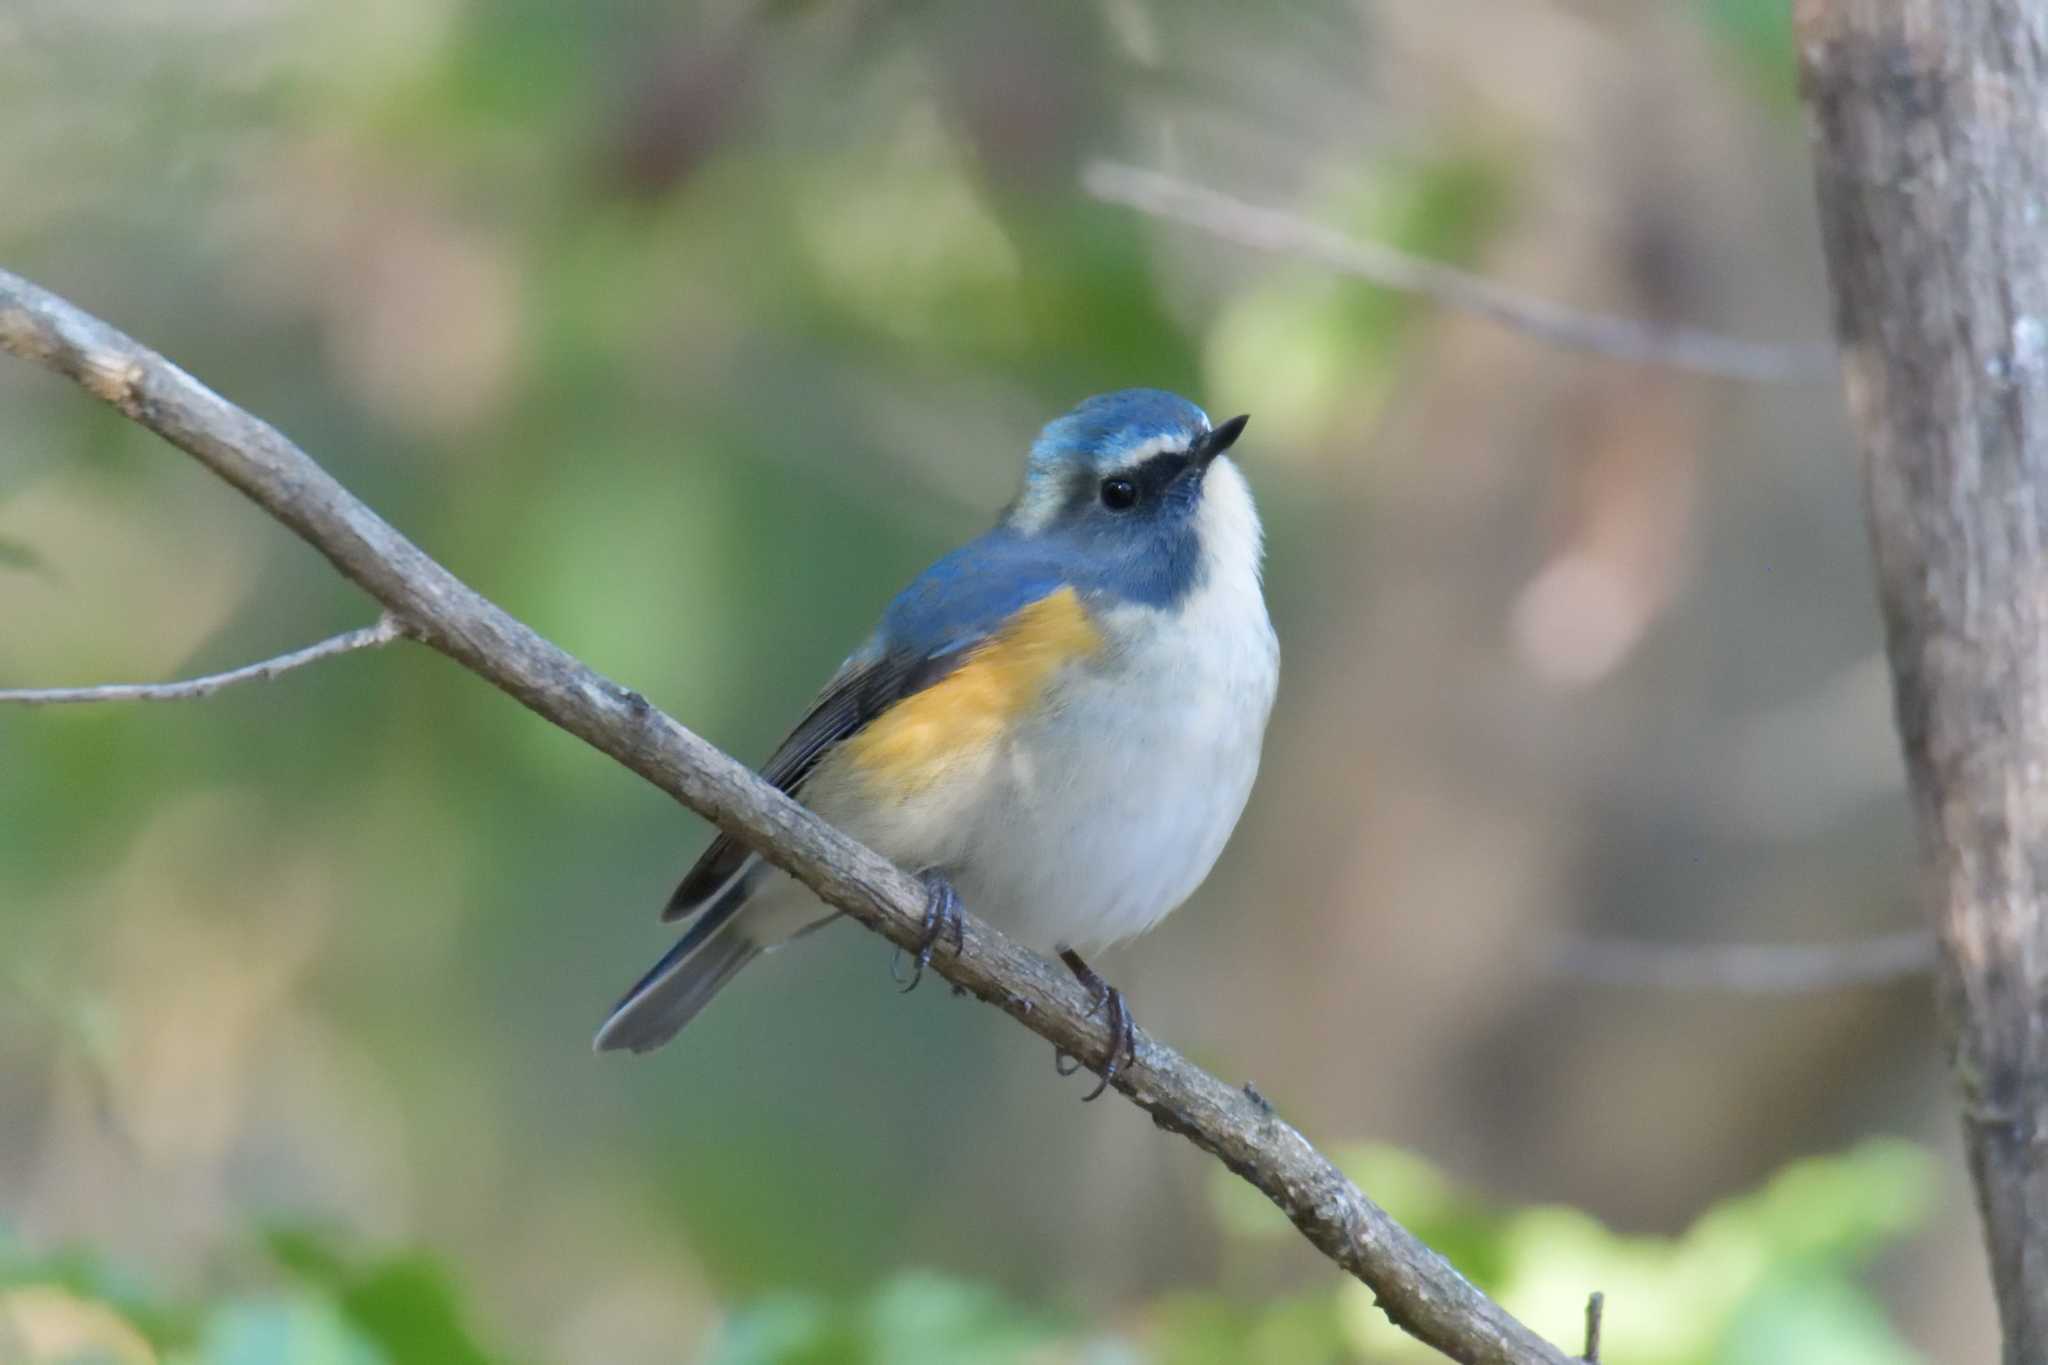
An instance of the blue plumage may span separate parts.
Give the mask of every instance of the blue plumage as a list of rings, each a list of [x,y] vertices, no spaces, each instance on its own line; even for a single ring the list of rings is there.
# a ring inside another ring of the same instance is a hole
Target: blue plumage
[[[1071,547],[1021,535],[1002,525],[940,558],[886,607],[877,640],[882,651],[936,660],[967,647],[997,629],[1017,611],[1074,580],[1078,566]]]

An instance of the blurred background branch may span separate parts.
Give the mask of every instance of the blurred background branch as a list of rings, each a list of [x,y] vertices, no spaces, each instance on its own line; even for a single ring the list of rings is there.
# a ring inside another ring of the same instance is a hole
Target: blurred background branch
[[[388,609],[373,634],[395,618],[414,636],[642,776],[805,882],[824,900],[904,948],[920,947],[926,898],[920,883],[832,828],[635,694],[594,673],[483,598],[393,529],[285,437],[112,327],[16,275],[0,270],[0,348],[59,373],[195,458],[298,535]],[[1263,1100],[1210,1075],[1139,1030],[1130,1061],[1109,1083],[1144,1108],[1160,1128],[1187,1138],[1267,1196],[1318,1249],[1369,1287],[1394,1324],[1464,1365],[1564,1365],[1568,1358],[1493,1302],[1364,1194]],[[1115,1046],[1081,986],[1059,969],[969,917],[966,933],[948,952],[943,942],[931,966],[957,987],[994,1004],[1072,1057],[1096,1056]]]
[[[1729,944],[1667,944],[1585,937],[1564,941],[1552,957],[1556,970],[1572,979],[1605,985],[1668,990],[1717,990],[1759,995],[1804,994],[1891,983],[1925,974],[1933,966],[1935,947],[1931,933],[1910,931],[1855,943],[1827,945]]]
[[[273,679],[298,668],[360,650],[378,648],[402,637],[403,630],[396,618],[386,613],[370,626],[346,632],[289,653],[214,674],[172,682],[152,684],[104,684],[71,688],[0,689],[0,704],[43,705],[139,701],[171,701],[203,698],[242,683]]]
[[[1767,382],[1811,381],[1833,374],[1834,356],[1831,346],[1789,347],[1733,339],[1690,327],[1670,326],[1582,312],[1518,292],[1468,272],[1378,243],[1361,240],[1274,209],[1255,205],[1176,177],[1115,162],[1095,161],[1083,170],[1083,185],[1095,198],[1196,229],[1246,248],[1296,256],[1387,289],[1422,297],[1442,306],[1482,317],[1514,331],[1560,346],[1633,363],[1667,366],[1721,378]]]

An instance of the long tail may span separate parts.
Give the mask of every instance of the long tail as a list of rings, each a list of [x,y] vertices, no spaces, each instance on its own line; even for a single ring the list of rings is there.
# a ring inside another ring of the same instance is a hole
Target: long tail
[[[599,1051],[627,1049],[637,1053],[657,1049],[676,1035],[740,969],[757,957],[832,922],[837,913],[817,901],[805,888],[775,871],[754,857],[695,916],[677,944],[622,998],[598,1032],[594,1046]]]
[[[656,1049],[671,1040],[736,973],[763,950],[734,925],[725,925],[698,941],[687,934],[623,997],[597,1033],[593,1046],[599,1051],[626,1049],[639,1054]]]
[[[717,899],[703,909],[678,942],[620,1000],[597,1033],[593,1046],[599,1051],[627,1049],[640,1054],[658,1048],[674,1037],[742,967],[765,950],[757,935],[747,930],[740,910],[752,893],[756,876],[737,877]]]

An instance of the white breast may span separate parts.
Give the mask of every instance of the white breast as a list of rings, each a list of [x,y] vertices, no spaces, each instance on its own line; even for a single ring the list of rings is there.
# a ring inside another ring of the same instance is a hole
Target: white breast
[[[1245,481],[1230,460],[1218,459],[1206,476],[1199,527],[1204,563],[1199,585],[1175,610],[1119,606],[1100,620],[1108,644],[1101,657],[1059,680],[1043,717],[1019,729],[980,790],[964,794],[966,840],[953,843],[955,884],[969,908],[1042,947],[1095,948],[1142,933],[1183,902],[1209,873],[1239,819],[1253,784],[1277,683],[1278,647],[1259,588],[1260,528]]]

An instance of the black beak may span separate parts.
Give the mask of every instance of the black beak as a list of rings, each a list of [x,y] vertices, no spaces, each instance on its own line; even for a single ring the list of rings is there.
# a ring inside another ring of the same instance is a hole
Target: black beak
[[[1247,414],[1229,419],[1197,440],[1189,451],[1190,462],[1198,468],[1205,469],[1213,459],[1227,451],[1235,444],[1249,421]]]

